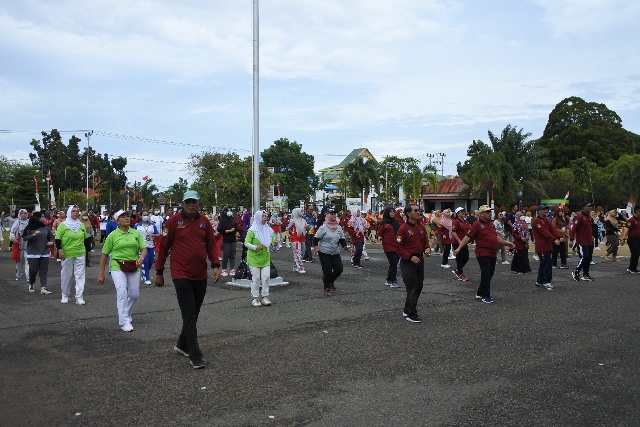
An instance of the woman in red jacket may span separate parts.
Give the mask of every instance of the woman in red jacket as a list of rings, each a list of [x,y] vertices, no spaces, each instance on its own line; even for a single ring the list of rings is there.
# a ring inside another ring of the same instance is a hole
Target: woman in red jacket
[[[387,257],[389,264],[387,276],[385,283],[388,286],[392,288],[399,288],[400,286],[397,281],[397,270],[399,258],[397,251],[397,232],[401,224],[395,219],[395,210],[391,207],[386,207],[383,213],[383,218],[378,227],[377,233],[377,237],[382,243],[384,253]]]

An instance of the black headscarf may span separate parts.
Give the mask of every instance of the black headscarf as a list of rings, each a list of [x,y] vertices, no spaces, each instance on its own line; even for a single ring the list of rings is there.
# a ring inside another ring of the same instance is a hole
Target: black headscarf
[[[28,223],[23,231],[23,233],[29,230],[36,230],[44,226],[44,225],[40,220],[42,216],[42,212],[38,211],[33,213],[31,217],[29,219]]]
[[[394,232],[397,232],[399,228],[400,224],[396,219],[391,217],[390,214],[395,209],[392,207],[386,207],[383,212],[383,217],[380,223],[381,225],[390,224],[394,227],[393,228]]]

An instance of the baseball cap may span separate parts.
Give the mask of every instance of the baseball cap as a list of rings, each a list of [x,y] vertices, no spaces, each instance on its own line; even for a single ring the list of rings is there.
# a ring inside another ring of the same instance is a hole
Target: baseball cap
[[[549,209],[548,205],[547,205],[542,204],[537,206],[536,211],[545,210],[545,209]]]
[[[187,190],[184,194],[183,198],[183,202],[187,200],[200,200],[200,197],[197,191],[193,190]]]
[[[479,213],[486,212],[494,210],[487,205],[483,205],[478,208]]]
[[[120,216],[131,216],[131,211],[126,211],[121,209],[114,214],[114,218],[116,221],[118,220]]]
[[[454,213],[456,214],[462,211],[465,211],[465,208],[463,207],[459,207],[455,209]]]

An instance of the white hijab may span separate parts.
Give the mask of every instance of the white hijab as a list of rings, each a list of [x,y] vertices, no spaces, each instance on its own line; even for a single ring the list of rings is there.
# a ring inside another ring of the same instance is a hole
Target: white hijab
[[[72,209],[77,206],[72,205],[68,207],[66,219],[65,219],[64,223],[69,229],[75,233],[80,229],[80,227],[81,223],[79,219],[72,219],[71,214]]]
[[[297,234],[301,236],[305,233],[306,229],[306,221],[304,217],[304,212],[302,208],[296,208],[292,210],[292,220],[295,225]]]
[[[268,225],[267,223],[262,221],[263,210],[258,210],[254,215],[253,219],[253,223],[249,230],[253,231],[254,234],[259,241],[264,247],[268,248],[271,244],[272,237],[275,235],[272,229]]]

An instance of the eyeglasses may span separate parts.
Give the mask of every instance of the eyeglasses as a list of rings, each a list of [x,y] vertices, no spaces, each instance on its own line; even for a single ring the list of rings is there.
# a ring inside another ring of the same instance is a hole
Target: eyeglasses
[[[417,209],[412,209],[413,212],[418,212],[421,210]]]

